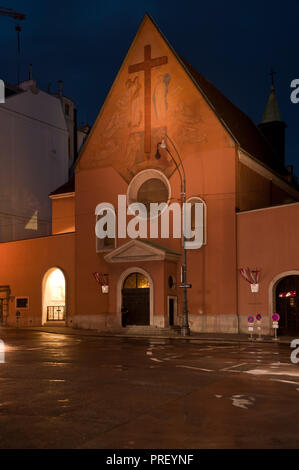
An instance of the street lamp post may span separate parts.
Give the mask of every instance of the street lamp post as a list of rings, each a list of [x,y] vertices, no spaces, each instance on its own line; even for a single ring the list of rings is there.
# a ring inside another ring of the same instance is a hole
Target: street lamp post
[[[184,166],[180,155],[174,143],[170,137],[165,133],[161,142],[157,144],[156,159],[160,159],[161,156],[159,150],[159,146],[167,151],[174,163],[179,173],[181,182],[181,197],[182,213],[183,217],[182,222],[183,227],[182,234],[183,258],[182,272],[183,294],[183,324],[181,328],[181,332],[182,336],[190,336],[190,331],[188,317],[187,280],[187,253],[185,241],[185,222],[186,212],[185,208],[186,200],[186,178]],[[167,138],[172,145],[177,155],[179,160],[179,165],[168,148],[165,142]],[[179,171],[181,166],[182,171],[183,172]]]

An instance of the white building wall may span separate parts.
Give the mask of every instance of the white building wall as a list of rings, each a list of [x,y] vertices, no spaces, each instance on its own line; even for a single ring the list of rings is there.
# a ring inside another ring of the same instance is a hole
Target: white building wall
[[[5,104],[0,104],[0,241],[6,241],[46,235],[50,233],[51,223],[51,207],[48,195],[68,180],[68,132],[60,101],[55,97],[36,89],[34,86],[26,91],[8,98]]]

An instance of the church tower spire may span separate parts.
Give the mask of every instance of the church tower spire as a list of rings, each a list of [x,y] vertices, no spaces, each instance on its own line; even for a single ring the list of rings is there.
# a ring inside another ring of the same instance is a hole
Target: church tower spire
[[[279,160],[284,164],[285,154],[285,131],[286,125],[281,116],[277,99],[275,91],[274,82],[274,76],[276,72],[272,71],[270,75],[272,76],[272,82],[271,86],[270,93],[266,106],[262,119],[258,127],[271,145],[273,149],[276,153]]]

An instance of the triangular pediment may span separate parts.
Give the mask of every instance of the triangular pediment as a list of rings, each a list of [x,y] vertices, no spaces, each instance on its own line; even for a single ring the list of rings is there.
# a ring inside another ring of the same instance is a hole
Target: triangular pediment
[[[287,174],[283,164],[277,160],[272,148],[250,118],[233,104],[200,73],[175,51],[149,15],[145,15],[107,97],[76,162],[76,171],[111,166],[129,184],[133,177],[142,170],[151,168],[160,169],[169,179],[177,169],[167,152],[162,152],[160,161],[155,159],[157,145],[165,134],[172,137],[183,160],[189,155],[203,155],[218,148],[231,148],[237,145],[248,154],[282,175]]]
[[[201,147],[207,142],[210,123],[206,127],[203,122],[203,108],[209,107],[186,67],[151,18],[146,14],[132,43],[93,127],[80,153],[75,170],[81,170],[111,166],[129,183],[138,172],[150,168],[160,169],[169,178],[177,168],[166,151],[158,162],[155,158],[157,145],[166,133],[175,137],[176,144],[182,150],[191,144]],[[181,152],[183,160],[185,152]]]
[[[149,242],[142,241],[138,240],[132,240],[117,248],[111,252],[105,255],[105,260],[110,263],[132,262],[139,261],[158,261],[162,260],[177,261],[181,254],[165,247],[159,245],[155,245]]]

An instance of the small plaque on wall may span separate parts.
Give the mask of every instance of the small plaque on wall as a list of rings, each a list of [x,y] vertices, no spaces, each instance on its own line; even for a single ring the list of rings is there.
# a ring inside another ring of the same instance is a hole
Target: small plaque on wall
[[[29,297],[16,297],[16,309],[28,309],[29,307]]]

